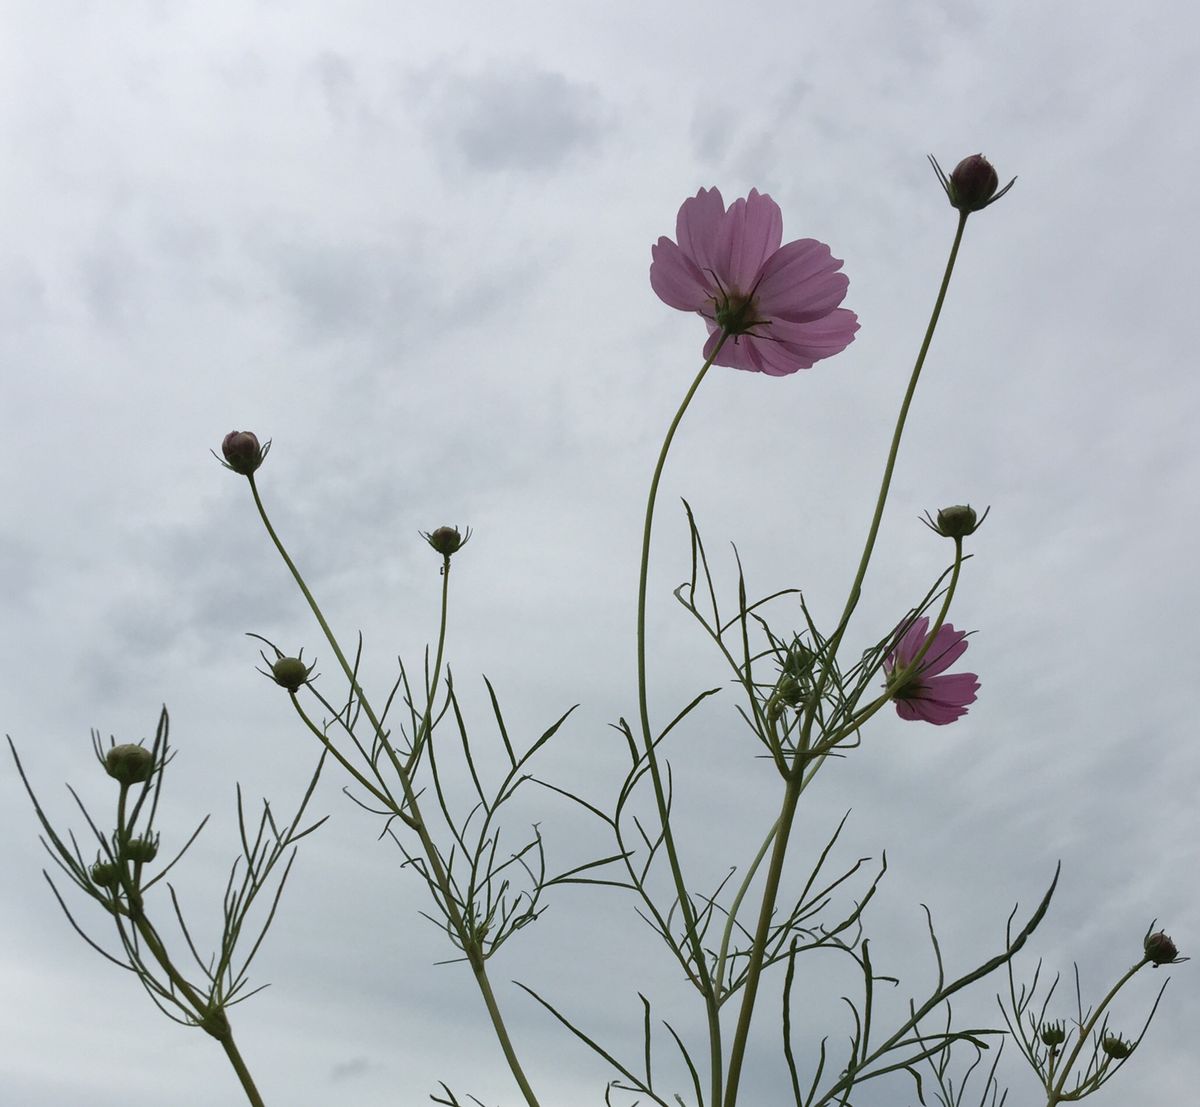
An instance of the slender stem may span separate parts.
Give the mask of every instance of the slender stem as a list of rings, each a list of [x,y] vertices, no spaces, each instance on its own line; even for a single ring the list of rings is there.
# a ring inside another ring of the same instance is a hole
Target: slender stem
[[[962,239],[968,213],[961,212],[944,273],[926,331],[898,415],[868,535],[839,625],[826,645],[826,655],[802,729],[800,748],[808,748],[816,715],[816,706],[833,670],[833,660],[858,601],[878,534],[896,463],[901,439],[917,385],[945,299]],[[811,769],[806,781],[801,761],[788,781],[781,809],[773,853],[765,884],[757,931],[751,950],[743,998],[729,1060],[724,1107],[735,1107],[736,1099],[761,971],[790,832],[800,796],[816,768]]]
[[[264,1102],[234,1041],[233,1034],[223,1007],[219,1002],[215,1005],[207,1003],[175,968],[154,929],[144,915],[140,913],[133,920],[140,936],[175,987],[195,1010],[200,1027],[220,1042],[236,1073],[250,1103],[256,1107],[264,1107]]]
[[[289,696],[293,706],[301,720],[335,760],[365,789],[390,810],[394,811],[397,806],[393,798],[371,783],[360,771],[353,766],[337,748],[327,734],[316,725],[303,709],[296,692],[290,691]]]
[[[420,728],[412,743],[412,751],[406,763],[406,768],[410,773],[418,761],[422,744],[429,738],[432,727],[432,717],[435,692],[439,681],[443,660],[447,626],[448,606],[448,594],[451,564],[451,555],[443,554],[441,601],[438,639],[432,680],[427,691],[427,702]]]
[[[218,1038],[245,1091],[249,1102],[255,1107],[266,1107],[258,1091],[233,1038],[231,1031],[227,1036]]]
[[[735,1104],[753,1012],[780,881],[790,832],[803,784],[801,779],[793,776],[787,783],[780,815],[776,825],[774,846],[767,875],[743,993],[743,997],[730,1055],[725,1093],[725,1107],[731,1107]]]
[[[252,1107],[265,1107],[264,1102],[234,1040],[232,1031],[222,1005],[209,1005],[175,968],[154,929],[144,915],[140,911],[133,921],[138,933],[174,986],[193,1008],[199,1021],[198,1025],[220,1042]]]
[[[916,359],[897,419],[872,520],[859,565],[837,628],[827,647],[826,656],[814,698],[815,703],[828,680],[832,667],[832,662],[848,625],[851,616],[859,601],[862,587],[878,534],[907,418],[919,379],[943,306],[964,232],[968,213],[960,212],[956,231],[943,276],[923,341]],[[815,714],[815,706],[809,710],[805,725],[805,738],[810,733]]]
[[[1073,1049],[1062,1065],[1057,1082],[1048,1091],[1047,1107],[1053,1107],[1070,1096],[1064,1093],[1065,1084],[1070,1072],[1089,1036],[1094,1029],[1104,1011],[1120,990],[1137,972],[1149,962],[1149,958],[1145,957],[1130,968],[1114,985],[1079,1031],[1078,1039]]]
[[[497,1036],[513,1074],[529,1107],[540,1107],[518,1060],[487,975],[484,957],[478,943],[469,932],[455,899],[449,876],[421,815],[411,775],[387,739],[383,726],[366,697],[347,659],[316,601],[274,529],[265,510],[252,473],[248,478],[253,497],[261,519],[277,551],[285,563],[318,622],[374,732],[379,743],[389,756],[404,793],[404,806],[392,806],[393,812],[416,831],[448,918],[469,960]],[[429,689],[430,702],[424,716],[421,730],[413,742],[424,740],[432,719],[432,700],[440,674],[446,635],[449,567],[449,558],[445,557],[443,567],[442,610],[433,682]]]
[[[194,1011],[199,1026],[221,1043],[252,1107],[266,1107],[234,1040],[232,1032],[222,1006],[208,1003],[175,967],[165,947],[145,914],[140,892],[129,874],[122,856],[131,837],[126,815],[128,786],[122,783],[118,797],[117,826],[118,847],[117,859],[121,880],[129,905],[126,913],[156,962],[174,987]]]
[[[472,964],[477,984],[482,995],[496,1034],[506,1059],[526,1101],[532,1107],[537,1107],[538,1101],[520,1063],[505,1024],[487,974],[482,957],[477,964]]]
[[[758,869],[775,839],[779,828],[778,818],[766,836],[758,852],[750,865],[729,909],[726,924],[723,930],[715,974],[714,985],[719,1003],[722,998],[722,991],[725,965],[733,928],[742,903]]]
[[[639,712],[643,741],[657,805],[664,843],[688,940],[696,966],[696,975],[704,995],[709,1026],[712,1107],[721,1107],[722,1069],[721,1032],[716,994],[699,937],[696,916],[690,900],[670,826],[668,803],[649,722],[646,653],[646,606],[652,525],[658,489],[668,453],[676,432],[696,392],[728,336],[723,332],[716,346],[695,377],[669,427],[658,456],[649,491],[645,515],[640,567],[637,618],[637,661]]]

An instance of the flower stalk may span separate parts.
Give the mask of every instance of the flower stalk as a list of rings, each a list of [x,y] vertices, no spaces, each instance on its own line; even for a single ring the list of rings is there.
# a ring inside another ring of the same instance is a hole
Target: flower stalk
[[[960,212],[952,245],[927,328],[912,371],[896,423],[867,538],[841,619],[829,643],[814,695],[805,716],[800,747],[808,748],[821,694],[832,673],[833,661],[861,595],[861,589],[873,553],[889,491],[907,418],[949,287],[969,212]],[[775,906],[790,834],[800,795],[823,761],[824,753],[806,769],[806,760],[798,758],[787,782],[778,820],[774,847],[765,882],[739,1017],[731,1047],[723,1107],[735,1107],[771,921]]]
[[[441,608],[435,665],[421,726],[413,740],[413,754],[408,764],[403,763],[391,743],[319,605],[271,523],[252,473],[246,474],[255,504],[264,527],[315,617],[368,721],[379,747],[385,751],[399,780],[403,797],[401,804],[388,797],[385,801],[377,790],[371,791],[386,804],[390,812],[415,831],[420,841],[425,860],[440,895],[442,905],[467,957],[496,1035],[511,1072],[529,1107],[539,1107],[539,1103],[519,1060],[488,977],[481,943],[465,920],[457,904],[446,868],[421,814],[411,772],[421,745],[428,740],[432,724],[433,700],[440,677],[446,639],[451,552],[434,546],[443,556]]]
[[[1075,1044],[1070,1053],[1062,1063],[1057,1073],[1058,1079],[1052,1082],[1048,1075],[1047,1102],[1046,1107],[1056,1107],[1059,1103],[1076,1098],[1073,1093],[1065,1092],[1065,1085],[1076,1062],[1085,1044],[1095,1029],[1105,1011],[1116,996],[1141,968],[1150,962],[1149,957],[1144,957],[1132,966],[1119,978],[1079,1030]]]
[[[719,981],[715,983],[709,974],[706,956],[700,944],[696,916],[683,874],[671,826],[668,801],[649,720],[646,648],[646,605],[652,528],[658,490],[667,457],[676,432],[693,398],[728,337],[723,332],[712,353],[707,357],[690,386],[669,427],[660,450],[650,485],[644,521],[639,577],[637,615],[637,675],[639,714],[642,737],[666,851],[689,947],[695,964],[695,977],[705,1000],[709,1032],[713,1107],[720,1107],[720,1090],[722,1082],[722,1053],[718,998]]]

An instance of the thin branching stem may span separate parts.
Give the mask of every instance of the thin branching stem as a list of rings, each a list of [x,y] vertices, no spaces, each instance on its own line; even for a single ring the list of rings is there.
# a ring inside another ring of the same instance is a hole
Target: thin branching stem
[[[357,678],[356,668],[352,668],[312,593],[270,522],[253,475],[249,474],[248,480],[257,510],[268,534],[313,613],[378,741],[392,763],[403,792],[403,808],[392,805],[393,813],[411,825],[419,837],[427,865],[450,925],[467,955],[495,1032],[511,1071],[529,1107],[541,1107],[519,1061],[487,975],[482,948],[462,914],[445,865],[421,815],[411,775],[388,740],[383,725],[371,706]],[[443,555],[441,612],[433,678],[427,680],[428,703],[418,733],[414,735],[413,749],[417,751],[428,736],[427,731],[432,721],[432,702],[440,677],[447,626],[448,594],[451,556]]]
[[[1062,1064],[1057,1080],[1048,1090],[1047,1107],[1054,1107],[1069,1097],[1065,1092],[1065,1085],[1073,1067],[1089,1037],[1110,1003],[1129,980],[1151,960],[1147,956],[1137,962],[1121,976],[1092,1013],[1089,1019],[1080,1026],[1075,1046]]]

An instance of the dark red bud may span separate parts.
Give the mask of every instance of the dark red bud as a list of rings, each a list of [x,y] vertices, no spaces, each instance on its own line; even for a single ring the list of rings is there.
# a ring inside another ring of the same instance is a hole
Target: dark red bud
[[[996,170],[982,154],[975,154],[962,159],[948,177],[935,159],[930,155],[930,161],[941,185],[951,204],[965,216],[973,212],[980,211],[1005,195],[1015,182],[1015,178],[998,191],[999,179]]]
[[[981,153],[965,157],[956,167],[950,176],[950,198],[955,207],[971,212],[978,211],[987,206],[995,194],[999,183],[997,171]]]
[[[241,475],[250,476],[260,467],[267,453],[267,448],[261,447],[258,438],[254,433],[245,431],[232,431],[224,437],[222,444],[222,451],[227,467]]]
[[[1171,938],[1161,930],[1147,936],[1144,942],[1145,955],[1156,966],[1174,962],[1178,956],[1178,950]]]

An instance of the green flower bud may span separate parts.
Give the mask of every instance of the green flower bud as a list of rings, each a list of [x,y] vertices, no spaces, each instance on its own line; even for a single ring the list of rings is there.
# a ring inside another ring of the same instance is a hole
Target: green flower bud
[[[232,431],[222,440],[222,452],[225,466],[240,475],[250,476],[260,467],[270,448],[271,442],[261,447],[257,435],[247,431]]]
[[[120,882],[120,866],[114,862],[98,861],[91,866],[90,875],[92,882],[99,887],[108,889],[117,887]]]
[[[1156,966],[1173,963],[1178,957],[1178,950],[1171,938],[1162,931],[1158,931],[1147,936],[1144,941],[1145,957]]]
[[[989,513],[990,509],[985,510],[983,517],[979,517],[971,505],[953,505],[939,510],[935,520],[926,512],[922,522],[941,537],[957,539],[971,535],[977,530]]]
[[[806,689],[796,677],[785,671],[781,676],[778,682],[775,695],[775,699],[792,707],[798,707],[803,701]]]
[[[290,692],[294,693],[307,682],[312,671],[312,667],[305,666],[304,662],[298,658],[290,657],[280,657],[270,667],[275,682]]]
[[[430,533],[422,532],[423,536],[434,550],[445,557],[449,557],[459,550],[469,540],[471,533],[468,527],[465,535],[461,535],[457,527],[442,526]]]
[[[1060,1021],[1044,1024],[1040,1030],[1040,1038],[1044,1044],[1052,1048],[1062,1045],[1066,1036],[1064,1024]]]
[[[1122,1060],[1128,1057],[1133,1049],[1132,1044],[1125,1041],[1118,1035],[1108,1034],[1101,1040],[1101,1047],[1104,1053],[1109,1057],[1116,1060]]]
[[[104,763],[107,773],[123,785],[130,785],[144,782],[149,779],[154,769],[154,757],[151,751],[140,745],[132,744],[122,744],[111,747],[105,755]]]
[[[158,837],[143,836],[130,839],[124,846],[121,851],[122,858],[131,862],[145,864],[154,860],[158,851]]]
[[[811,671],[816,659],[815,653],[802,643],[797,642],[791,648],[783,665],[783,672],[800,680],[804,679]]]

